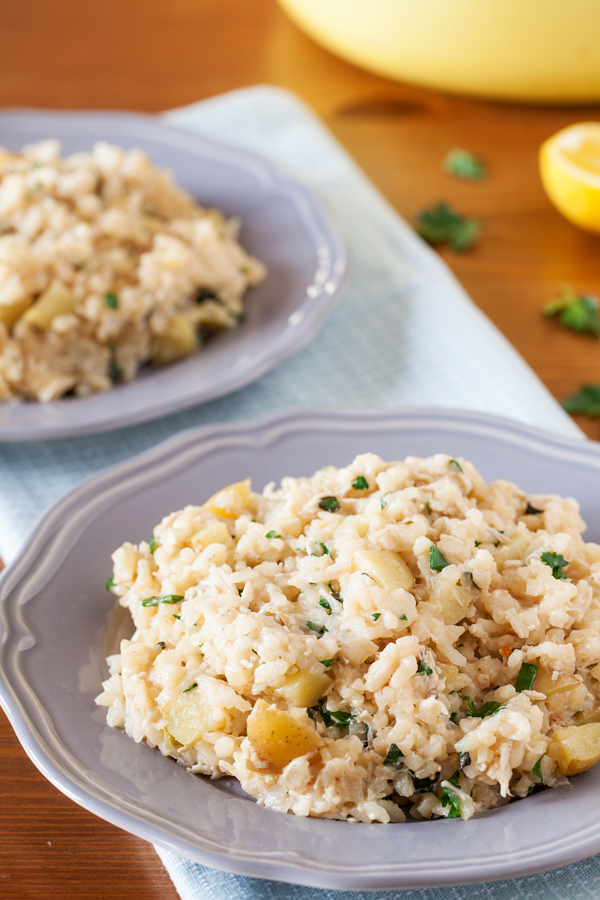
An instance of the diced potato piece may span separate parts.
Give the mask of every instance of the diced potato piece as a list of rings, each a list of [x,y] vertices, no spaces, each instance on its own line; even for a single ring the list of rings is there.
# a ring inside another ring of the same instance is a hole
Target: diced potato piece
[[[438,616],[445,625],[455,625],[463,618],[470,603],[473,598],[473,591],[469,588],[453,583],[448,579],[442,577],[438,577],[430,595],[430,600],[439,603],[441,610]]]
[[[295,673],[287,676],[283,685],[275,689],[276,693],[290,703],[292,707],[313,707],[323,695],[331,683],[331,679],[325,672],[315,673],[304,670],[300,670]]]
[[[163,730],[165,744],[168,750],[174,751],[183,746],[176,740],[173,737],[165,727]]]
[[[27,297],[19,300],[19,301],[9,304],[0,304],[0,323],[4,324],[9,331],[15,323],[30,305],[32,301],[32,297]]]
[[[27,310],[22,316],[22,320],[42,328],[48,328],[55,317],[71,313],[76,305],[77,300],[73,292],[60,281],[54,281]]]
[[[385,550],[362,550],[355,553],[353,561],[353,570],[363,572],[370,576],[379,587],[390,590],[401,588],[405,590],[410,590],[414,582],[414,578],[406,562],[397,552]]]
[[[593,713],[585,716],[582,712],[575,714],[575,720],[578,726],[593,723],[600,723],[600,712],[597,711]]]
[[[211,544],[217,543],[222,544],[228,548],[232,547],[234,542],[224,522],[218,521],[214,521],[200,531],[191,536],[188,542],[194,550],[201,551]]]
[[[517,534],[515,538],[506,543],[501,545],[493,551],[494,558],[498,567],[501,569],[507,560],[521,559],[533,540],[533,535],[525,534]]]
[[[237,518],[241,513],[242,509],[246,508],[248,504],[250,496],[250,478],[244,481],[232,484],[213,495],[205,504],[206,508],[215,515],[219,515],[229,518]]]
[[[276,767],[283,768],[294,759],[317,749],[323,743],[309,719],[297,719],[287,712],[273,706],[269,707],[264,701],[258,701],[247,721],[247,735],[256,753],[267,762]]]
[[[552,673],[546,669],[540,667],[537,673],[534,684],[533,689],[549,696],[559,693],[570,691],[579,686],[580,682],[573,675],[562,672],[558,674],[556,679],[552,679]]]
[[[223,728],[227,722],[222,709],[213,709],[200,689],[196,688],[190,691],[183,692],[174,699],[160,706],[164,724],[170,735],[182,745],[192,744],[202,738],[204,732],[217,731]]]
[[[151,359],[152,364],[158,366],[165,365],[196,352],[200,345],[195,326],[185,314],[176,314],[168,323],[162,334],[156,336],[154,340],[154,348]]]
[[[459,672],[458,668],[456,666],[447,664],[440,664],[441,674],[445,681],[447,690],[454,690],[456,687],[457,679]]]
[[[568,776],[576,775],[588,769],[600,761],[600,723],[591,723],[579,726],[573,726],[557,729],[551,739],[559,744],[558,763],[561,774]]]

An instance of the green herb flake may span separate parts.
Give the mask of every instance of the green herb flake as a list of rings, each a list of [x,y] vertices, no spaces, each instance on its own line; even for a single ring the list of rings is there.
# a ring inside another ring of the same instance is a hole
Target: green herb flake
[[[105,293],[104,299],[105,305],[109,308],[116,309],[118,306],[118,298],[116,294],[112,292]]]
[[[380,507],[382,511],[385,507],[386,507],[387,503],[386,499],[384,499],[394,492],[385,492],[380,498]]]
[[[454,148],[449,151],[444,160],[443,167],[448,174],[464,180],[475,181],[479,181],[484,180],[487,176],[487,168],[481,159],[476,155],[466,150],[459,148]]]
[[[456,469],[458,472],[463,473],[463,470],[461,465],[454,459],[450,459],[449,462],[449,466],[452,468]]]
[[[539,667],[537,664],[523,663],[519,671],[516,682],[516,691],[521,692],[527,690],[532,690]]]
[[[352,486],[354,490],[369,490],[369,484],[364,476],[361,475],[357,477]]]
[[[431,506],[429,500],[428,502],[427,500],[425,504],[428,515],[432,515],[432,511]]]
[[[327,668],[331,667],[331,666],[335,660],[335,658],[331,658],[327,659],[318,661]]]
[[[524,515],[538,515],[543,513],[544,511],[537,508],[528,502],[525,511]]]
[[[149,541],[149,549],[151,554],[153,554],[154,553],[157,546],[157,543],[155,539],[154,535],[153,533]]]
[[[499,710],[503,708],[501,704],[494,701],[489,701],[483,704],[480,708],[476,708],[473,699],[466,695],[462,695],[464,700],[467,702],[468,708],[464,712],[465,718],[484,718],[496,714]]]
[[[466,753],[459,754],[458,759],[459,769],[460,771],[467,766],[471,765],[471,758],[469,752],[464,752]]]
[[[156,607],[161,603],[172,604],[180,602],[184,600],[183,595],[167,595],[163,597],[153,597],[142,600],[142,607]]]
[[[265,534],[265,538],[270,539],[281,539],[281,535],[278,535],[273,529]]]
[[[429,565],[431,570],[438,572],[442,570],[450,564],[438,548],[432,544],[429,553]]]
[[[460,773],[458,769],[451,777],[447,779],[449,783],[455,786],[456,787],[460,787],[460,782],[459,777]]]
[[[162,650],[166,649],[166,643],[163,641],[159,641],[156,645],[157,648]]]
[[[329,581],[328,586],[331,592],[333,598],[338,601],[343,603],[343,600],[340,593],[334,590],[331,581],[330,583]]]
[[[335,721],[330,724],[334,727],[346,727],[350,724],[351,720],[355,719],[357,715],[342,711],[329,712],[329,716],[335,720]]]
[[[193,689],[198,687],[198,686],[197,682],[194,682],[187,688],[183,691],[185,693],[190,691]]]
[[[562,326],[579,333],[591,333],[600,339],[600,320],[598,308],[598,299],[594,296],[577,294],[570,286],[565,286],[561,291],[558,299],[547,304],[543,308],[544,315],[551,317],[556,317]]]
[[[421,659],[418,666],[417,673],[423,675],[428,676],[433,674],[433,670],[427,665],[424,659]]]
[[[398,617],[398,619],[403,621],[407,621],[407,615],[405,614],[403,614]]]
[[[309,629],[318,634],[319,638],[323,636],[328,630],[325,626],[320,626],[310,621],[307,621],[306,624]]]
[[[393,766],[400,769],[403,765],[402,759],[405,756],[395,743],[392,743],[389,748],[385,759],[383,763],[384,766]]]
[[[109,371],[110,377],[114,380],[120,379],[123,375],[123,371],[116,361],[113,354],[110,360],[109,365]]]
[[[372,614],[372,617],[373,621],[376,621],[380,618],[381,614],[382,613],[374,613],[376,614]]]
[[[177,614],[173,614],[173,618],[175,618],[177,620],[181,620],[181,616]]]
[[[474,580],[473,573],[469,571],[463,573],[464,579],[468,586],[472,587],[477,590],[482,590],[479,586]]]
[[[566,411],[573,414],[581,414],[593,418],[600,416],[600,384],[594,386],[585,383],[579,390],[563,400],[561,404]]]
[[[570,563],[561,554],[557,554],[552,552],[546,551],[540,555],[541,561],[552,569],[552,574],[555,579],[560,580],[566,580],[567,577],[563,570]]]
[[[319,506],[322,510],[334,513],[340,509],[340,503],[336,496],[326,496],[319,501]]]
[[[542,755],[535,764],[532,769],[532,773],[539,779],[540,784],[543,784],[543,777],[541,769],[541,763],[543,758],[545,754]]]
[[[323,542],[317,541],[317,545],[321,548],[323,552],[319,555],[327,555],[331,557],[331,554],[328,548]],[[310,555],[314,556],[317,554],[312,554]]]
[[[459,214],[444,202],[440,202],[430,208],[422,211],[417,217],[417,232],[429,243],[433,245],[448,243],[453,250],[458,253],[466,251],[473,245],[481,230],[481,225],[477,220],[467,218]]]
[[[324,608],[330,611],[331,611],[331,606],[328,600],[322,597],[319,600],[319,605]]]
[[[461,815],[461,810],[460,799],[456,793],[449,788],[444,786],[440,793],[440,802],[443,808],[450,807],[447,818],[459,818]]]
[[[111,576],[107,581],[105,586],[106,590],[106,591],[110,591],[115,584],[114,577],[115,576]]]

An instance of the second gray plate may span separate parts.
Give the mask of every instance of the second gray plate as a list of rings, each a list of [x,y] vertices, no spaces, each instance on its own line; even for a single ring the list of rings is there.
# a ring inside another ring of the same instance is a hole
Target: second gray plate
[[[115,621],[108,623],[115,599],[103,589],[111,570],[110,554],[122,541],[146,539],[162,516],[189,503],[201,503],[222,485],[251,476],[256,490],[284,475],[309,475],[325,464],[347,465],[358,452],[373,451],[390,460],[442,452],[471,459],[487,479],[507,478],[531,493],[555,492],[579,499],[591,541],[600,539],[600,444],[560,438],[507,421],[473,413],[410,410],[366,413],[297,412],[256,423],[214,426],[185,432],[144,454],[109,469],[80,485],[45,516],[16,562],[0,577],[0,700],[29,756],[61,791],[96,814],[137,835],[205,865],[236,873],[333,889],[398,889],[507,878],[552,868],[600,851],[600,820],[597,797],[600,786],[600,765],[573,780],[572,789],[549,790],[465,821],[455,819],[382,826],[299,818],[260,807],[227,782],[195,777],[159,753],[106,725],[105,711],[93,705],[106,671],[103,657],[116,649]]]
[[[141,147],[158,166],[172,169],[178,184],[192,194],[201,204],[220,208],[228,216],[239,215],[243,221],[240,239],[247,250],[267,264],[268,279],[248,293],[245,302],[244,324],[211,340],[200,353],[162,369],[146,368],[135,381],[83,398],[64,398],[51,403],[0,404],[0,440],[35,440],[102,431],[150,420],[232,392],[253,381],[314,338],[334,304],[345,273],[346,255],[341,239],[319,199],[307,188],[285,177],[267,160],[250,153],[213,142],[163,124],[151,116],[114,113],[57,113],[27,111],[0,113],[0,145],[12,150],[42,138],[55,137],[61,141],[63,154],[91,148],[100,139],[128,148]]]

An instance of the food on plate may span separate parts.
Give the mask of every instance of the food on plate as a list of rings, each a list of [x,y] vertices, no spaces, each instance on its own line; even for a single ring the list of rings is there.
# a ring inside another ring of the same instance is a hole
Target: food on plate
[[[84,395],[110,388],[115,382],[132,380],[143,364],[164,365],[196,352],[204,339],[219,330],[235,327],[243,313],[242,297],[248,288],[266,277],[263,264],[248,254],[238,242],[239,220],[226,218],[216,209],[205,209],[174,183],[170,172],[157,169],[143,151],[96,142],[92,151],[60,156],[60,143],[47,139],[15,153],[0,148],[0,401],[30,400],[49,401],[69,393]]]
[[[577,501],[549,494],[531,496],[505,480],[487,484],[470,462],[443,454],[388,463],[368,452],[343,469],[327,466],[310,478],[287,477],[255,494],[248,479],[223,488],[203,504],[166,515],[147,542],[122,544],[113,555],[114,573],[107,586],[132,615],[136,631],[108,661],[110,673],[96,702],[107,708],[107,722],[179,761],[195,774],[236,777],[245,791],[265,806],[299,815],[384,823],[438,817],[466,819],[542,788],[562,785],[600,760],[600,545],[584,542]]]
[[[542,144],[540,151],[540,169],[543,186],[549,198],[560,212],[575,225],[592,232],[600,232],[600,122],[585,122],[569,126],[556,133]]]

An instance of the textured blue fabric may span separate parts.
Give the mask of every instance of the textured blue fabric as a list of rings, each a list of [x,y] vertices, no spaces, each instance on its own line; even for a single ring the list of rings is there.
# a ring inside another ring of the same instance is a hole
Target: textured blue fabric
[[[308,406],[365,408],[411,406],[437,406],[475,410],[498,414],[569,436],[582,435],[513,348],[473,304],[441,260],[401,220],[311,112],[291,94],[269,87],[257,87],[230,94],[165,114],[164,121],[267,155],[289,174],[312,186],[321,196],[344,235],[351,257],[351,274],[337,306],[320,333],[309,346],[252,385],[225,398],[147,424],[101,435],[31,444],[0,444],[0,553],[7,562],[14,557],[36,518],[52,503],[84,477],[147,448],[187,426],[223,421],[244,420],[289,408]],[[600,900],[598,862],[595,858],[550,873],[509,881],[453,888],[367,894],[372,898],[402,897],[408,900]],[[326,900],[349,900],[363,895],[317,890],[229,875],[195,865],[169,852],[158,850],[184,900]]]

